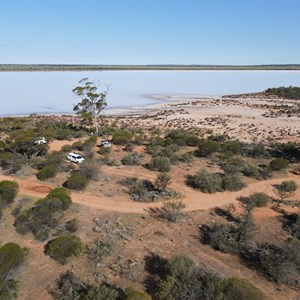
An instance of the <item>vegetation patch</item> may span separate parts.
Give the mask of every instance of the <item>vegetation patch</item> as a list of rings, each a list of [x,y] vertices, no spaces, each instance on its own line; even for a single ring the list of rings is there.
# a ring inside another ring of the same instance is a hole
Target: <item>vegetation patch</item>
[[[18,282],[12,278],[16,272],[18,268],[25,260],[27,252],[27,248],[21,248],[18,244],[14,243],[8,243],[0,246],[0,299],[13,299],[17,298]]]
[[[88,184],[88,179],[83,175],[80,173],[76,172],[72,174],[63,184],[64,187],[69,189],[80,190],[78,191],[85,189]]]
[[[83,245],[79,237],[72,235],[66,235],[54,239],[48,242],[45,246],[45,254],[50,256],[55,260],[61,263],[61,264],[65,264],[67,259],[68,258],[72,256],[78,256],[82,254],[83,250]]]
[[[38,179],[43,181],[44,180],[55,177],[58,171],[57,167],[54,165],[46,165],[48,166],[44,166],[41,170],[39,170],[36,176]]]
[[[160,173],[154,183],[148,180],[140,180],[135,177],[131,177],[124,180],[120,182],[122,184],[128,187],[129,191],[128,191],[130,195],[132,200],[139,202],[150,202],[157,201],[160,199],[178,198],[179,194],[175,191],[167,188],[167,187],[170,182],[170,176],[164,173]]]
[[[59,221],[62,217],[65,210],[69,208],[72,202],[69,191],[63,188],[56,188],[51,191],[44,199],[37,201],[33,207],[19,213],[14,223],[17,232],[21,234],[26,234],[32,232],[35,238],[42,241],[47,239],[52,231],[59,223]]]

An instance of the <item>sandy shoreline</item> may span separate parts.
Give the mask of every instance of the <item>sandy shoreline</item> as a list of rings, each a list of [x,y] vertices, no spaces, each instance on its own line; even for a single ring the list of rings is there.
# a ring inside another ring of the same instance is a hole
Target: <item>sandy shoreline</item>
[[[185,129],[198,128],[203,129],[203,132],[211,132],[215,134],[225,134],[232,138],[248,142],[291,141],[300,142],[300,101],[294,100],[280,99],[275,97],[265,96],[261,93],[255,94],[228,95],[222,96],[188,95],[176,94],[162,94],[146,95],[148,99],[152,99],[154,103],[131,106],[110,108],[105,110],[104,115],[111,118],[124,119],[133,126],[145,127],[154,126],[166,126],[171,129],[174,128],[181,128]],[[69,113],[58,113],[40,113],[37,115],[54,116],[66,116],[75,117],[75,114]],[[11,115],[8,117],[21,117],[27,115]]]

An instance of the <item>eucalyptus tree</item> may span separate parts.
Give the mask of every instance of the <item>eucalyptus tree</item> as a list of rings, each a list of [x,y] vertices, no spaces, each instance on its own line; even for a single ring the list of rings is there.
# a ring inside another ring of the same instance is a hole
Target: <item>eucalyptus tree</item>
[[[96,134],[100,133],[99,132],[99,117],[101,113],[107,105],[107,101],[106,100],[108,92],[108,87],[103,91],[99,91],[98,87],[92,80],[91,82],[88,78],[84,78],[79,81],[79,85],[75,87],[72,91],[77,97],[82,100],[74,106],[73,110],[84,119],[89,122],[91,121],[95,129]]]

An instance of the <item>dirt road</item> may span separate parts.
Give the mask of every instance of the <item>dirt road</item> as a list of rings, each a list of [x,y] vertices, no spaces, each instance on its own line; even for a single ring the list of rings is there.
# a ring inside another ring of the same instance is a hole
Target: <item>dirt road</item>
[[[279,178],[255,182],[250,184],[242,190],[237,192],[226,192],[210,194],[202,193],[186,186],[180,182],[173,182],[171,186],[182,195],[182,200],[186,205],[186,211],[204,210],[223,205],[235,202],[238,197],[242,196],[246,196],[254,192],[263,192],[269,195],[274,195],[274,189],[273,185],[280,183],[284,180],[291,179],[296,181],[299,186],[300,184],[300,180],[299,176],[289,174],[284,178]],[[72,192],[71,194],[73,202],[93,208],[103,210],[130,213],[146,213],[147,208],[160,206],[163,202],[147,203],[141,203],[123,199],[115,200],[106,196],[98,196],[85,192]],[[10,176],[0,175],[0,180],[14,180],[20,185],[19,193],[25,195],[43,198],[54,186],[41,184],[39,181],[30,181]],[[294,198],[300,199],[300,190],[298,189]]]

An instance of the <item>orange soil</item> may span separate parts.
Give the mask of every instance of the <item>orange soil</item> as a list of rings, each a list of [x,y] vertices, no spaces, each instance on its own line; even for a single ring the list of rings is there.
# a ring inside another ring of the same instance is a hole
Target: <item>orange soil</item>
[[[182,183],[182,180],[178,181],[174,178],[171,186],[182,195],[182,200],[186,205],[186,211],[204,210],[219,206],[225,205],[231,203],[235,203],[237,198],[241,196],[246,196],[254,192],[263,192],[269,195],[274,195],[274,189],[273,185],[281,183],[284,178],[278,178],[250,183],[247,187],[240,191],[236,192],[223,192],[212,194],[208,194],[202,193],[191,188]],[[126,199],[114,200],[111,198],[103,195],[99,196],[86,192],[71,192],[73,202],[97,209],[127,213],[141,213],[145,214],[150,207],[156,207],[162,205],[162,202],[148,203],[144,203],[129,201]],[[36,197],[44,197],[45,193],[49,192],[54,186],[47,185],[40,186],[37,180],[33,181],[26,180],[4,175],[0,175],[0,180],[14,180],[21,186],[18,193]],[[289,174],[284,179],[293,179],[300,186],[300,177]],[[121,174],[134,176],[129,170],[122,170],[118,169],[117,172]],[[300,192],[299,188],[293,198],[300,199]],[[145,173],[149,179],[153,179],[156,175],[154,172],[153,175]],[[105,171],[116,172],[116,170],[111,167],[107,167]]]

